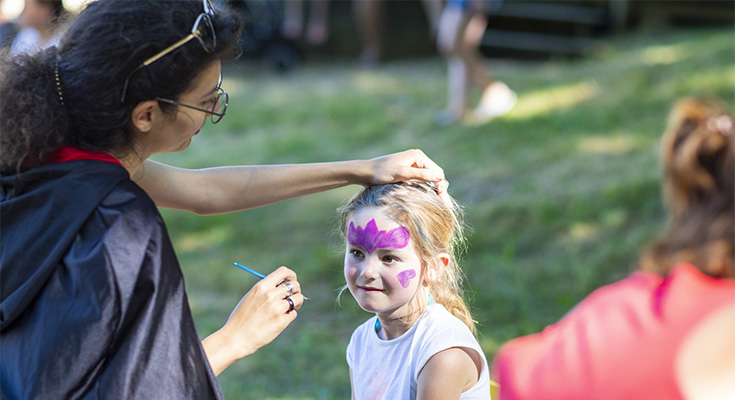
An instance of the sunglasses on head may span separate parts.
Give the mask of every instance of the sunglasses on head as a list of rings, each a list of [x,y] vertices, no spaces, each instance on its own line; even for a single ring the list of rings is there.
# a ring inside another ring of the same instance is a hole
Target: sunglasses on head
[[[182,46],[192,40],[196,38],[206,52],[212,52],[216,47],[216,37],[212,19],[214,16],[214,8],[210,0],[202,0],[203,12],[198,15],[192,27],[190,34],[147,59],[129,73],[124,83],[121,98],[121,103],[125,102],[129,81],[136,72],[146,67]],[[213,100],[213,105],[211,109],[203,109],[179,103],[173,100],[167,99],[157,98],[157,100],[201,111],[206,113],[211,114],[212,122],[217,123],[224,116],[228,100],[228,94],[221,89],[218,84],[217,90],[218,94],[216,100]]]

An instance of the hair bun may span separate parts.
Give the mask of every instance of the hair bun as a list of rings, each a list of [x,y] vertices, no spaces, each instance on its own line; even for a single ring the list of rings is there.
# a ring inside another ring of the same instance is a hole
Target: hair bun
[[[668,196],[675,211],[682,211],[697,193],[721,190],[718,183],[723,181],[729,167],[725,165],[732,160],[733,134],[733,117],[728,114],[727,104],[716,98],[707,97],[685,98],[676,103],[670,114],[668,128],[664,134],[662,146],[662,161],[669,188]]]
[[[667,128],[662,138],[661,157],[664,174],[663,191],[670,219],[668,232],[641,254],[640,262],[643,269],[667,275],[677,263],[686,262],[694,265],[706,274],[718,277],[733,277],[735,273],[733,262],[735,254],[735,247],[732,242],[734,225],[733,210],[735,187],[735,119],[727,104],[717,97],[684,98],[675,104],[669,117]]]

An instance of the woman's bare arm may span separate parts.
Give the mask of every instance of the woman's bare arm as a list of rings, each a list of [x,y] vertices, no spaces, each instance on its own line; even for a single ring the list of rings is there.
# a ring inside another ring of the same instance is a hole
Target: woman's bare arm
[[[190,211],[203,215],[224,213],[254,208],[293,198],[353,184],[375,184],[417,179],[441,183],[444,177],[442,169],[419,150],[410,150],[368,160],[360,160],[306,164],[220,167],[193,170],[174,167],[149,160],[145,161],[133,178],[159,206]]]

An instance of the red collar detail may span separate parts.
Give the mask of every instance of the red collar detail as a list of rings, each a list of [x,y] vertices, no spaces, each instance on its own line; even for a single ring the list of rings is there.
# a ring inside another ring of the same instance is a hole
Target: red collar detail
[[[121,165],[120,161],[108,154],[94,151],[86,150],[68,146],[62,146],[59,150],[51,155],[51,163],[58,163],[77,160],[95,160],[113,163]]]

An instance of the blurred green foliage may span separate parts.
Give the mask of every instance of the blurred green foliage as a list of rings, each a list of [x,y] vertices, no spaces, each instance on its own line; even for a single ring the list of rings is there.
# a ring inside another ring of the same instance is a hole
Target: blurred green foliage
[[[444,106],[446,87],[445,63],[440,59],[386,63],[373,70],[358,70],[349,62],[309,64],[286,76],[276,75],[255,63],[233,62],[225,65],[224,87],[231,95],[227,117],[217,126],[207,125],[185,153],[160,155],[155,159],[182,167],[197,168],[222,165],[295,163],[369,158],[409,148],[420,148],[445,169],[451,192],[464,207],[472,230],[463,263],[466,274],[466,294],[479,326],[481,343],[489,359],[507,339],[540,330],[556,320],[595,288],[623,277],[636,268],[637,253],[666,225],[660,197],[657,145],[670,107],[678,97],[700,94],[717,94],[732,103],[735,98],[735,46],[732,27],[625,35],[605,43],[588,59],[535,62],[488,60],[494,78],[507,82],[520,96],[513,112],[483,125],[438,127],[433,124],[434,113]],[[202,338],[220,327],[256,279],[231,265],[234,260],[267,274],[282,264],[297,271],[304,293],[314,300],[304,305],[297,320],[269,346],[230,367],[219,378],[227,399],[349,399],[349,372],[343,354],[353,328],[370,316],[358,308],[348,292],[337,305],[338,290],[343,284],[341,242],[336,234],[335,209],[358,188],[348,187],[239,213],[206,217],[173,210],[162,210],[185,274],[192,309]]]

